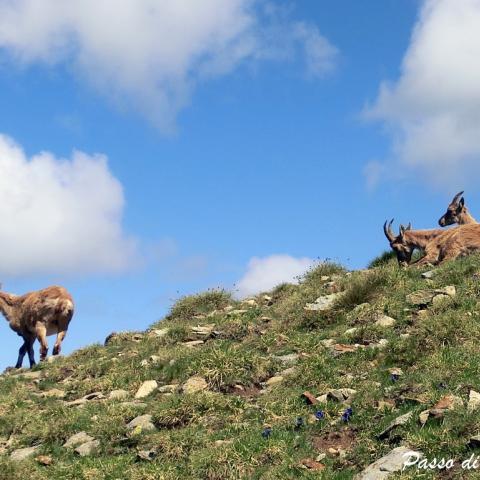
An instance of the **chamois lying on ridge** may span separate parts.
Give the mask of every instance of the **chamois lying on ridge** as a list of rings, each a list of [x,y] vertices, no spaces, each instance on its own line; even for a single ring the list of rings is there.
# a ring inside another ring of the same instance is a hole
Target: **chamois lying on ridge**
[[[33,345],[37,338],[40,343],[40,360],[42,361],[46,358],[48,350],[47,336],[57,334],[56,340],[52,354],[57,355],[60,351],[62,342],[65,336],[74,311],[73,299],[65,288],[57,286],[52,286],[47,288],[22,295],[15,295],[0,291],[0,310],[8,321],[10,328],[23,338],[24,342],[20,348],[17,362],[15,368],[21,368],[25,354],[28,353],[30,368],[35,364]]]
[[[408,227],[400,226],[399,236],[395,236],[391,229],[392,221],[387,225],[386,221],[384,225],[384,232],[390,243],[391,248],[395,251],[399,264],[404,265],[410,264],[412,254],[415,248],[422,249],[426,255],[411,265],[422,266],[426,264],[439,264],[445,261],[467,255],[475,251],[480,251],[480,224],[469,224],[446,230],[437,229],[427,230],[412,230],[410,223]]]
[[[465,201],[463,197],[463,190],[455,195],[448,207],[446,212],[438,221],[439,225],[443,227],[454,224],[464,225],[467,224],[474,224],[478,223],[473,216],[469,213],[468,209],[465,205]]]

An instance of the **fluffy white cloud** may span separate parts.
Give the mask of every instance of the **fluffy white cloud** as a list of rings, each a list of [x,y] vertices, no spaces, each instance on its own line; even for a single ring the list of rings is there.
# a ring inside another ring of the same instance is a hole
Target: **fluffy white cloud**
[[[284,254],[282,255],[273,255],[262,258],[254,257],[249,261],[246,272],[237,285],[238,290],[236,294],[239,298],[257,294],[263,291],[267,291],[282,283],[296,283],[298,276],[304,273],[314,264],[314,260],[305,257],[297,258]]]
[[[0,46],[21,63],[43,62],[49,64],[67,62],[98,89],[123,104],[137,108],[163,130],[171,129],[177,112],[188,103],[191,92],[198,81],[228,73],[246,59],[289,59],[295,51],[301,51],[309,74],[319,76],[332,69],[337,51],[319,32],[316,26],[304,22],[286,21],[284,12],[263,0],[41,0],[0,0]]]
[[[20,146],[8,137],[0,135],[0,232],[0,274],[18,276],[42,273],[67,274],[120,271],[135,260],[136,250],[134,241],[125,237],[121,224],[124,201],[121,183],[109,171],[106,157],[99,155],[90,156],[79,151],[74,152],[71,159],[57,159],[51,153],[43,152],[28,159]]]
[[[424,2],[407,51],[403,60],[400,77],[394,84],[382,83],[376,103],[366,111],[369,117],[384,121],[393,137],[392,155],[395,163],[387,171],[395,170],[406,173],[410,170],[423,173],[427,179],[438,185],[450,185],[453,190],[455,184],[466,182],[480,171],[480,62],[480,0],[428,0]],[[378,173],[378,167],[367,169],[367,174]]]

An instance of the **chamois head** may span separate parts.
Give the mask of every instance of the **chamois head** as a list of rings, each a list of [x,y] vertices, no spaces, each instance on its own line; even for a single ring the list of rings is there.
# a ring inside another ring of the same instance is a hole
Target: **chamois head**
[[[461,219],[462,215],[466,215],[466,210],[464,198],[462,196],[464,192],[462,191],[455,195],[448,207],[446,212],[438,221],[439,225],[443,227],[454,224],[459,223],[459,224],[463,223]]]
[[[389,241],[390,245],[392,249],[396,254],[399,265],[404,266],[408,265],[410,263],[414,249],[405,239],[405,232],[411,229],[411,223],[406,227],[400,224],[399,234],[396,236],[392,231],[391,227],[394,220],[393,218],[389,223],[386,221],[383,226],[385,235]]]

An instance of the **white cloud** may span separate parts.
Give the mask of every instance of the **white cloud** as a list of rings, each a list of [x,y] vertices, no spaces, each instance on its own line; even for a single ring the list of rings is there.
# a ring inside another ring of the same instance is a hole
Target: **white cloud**
[[[282,283],[297,283],[297,277],[305,272],[314,264],[314,260],[304,257],[298,258],[283,254],[284,255],[273,255],[262,258],[254,257],[249,261],[246,272],[237,285],[238,291],[236,295],[240,298],[251,295],[257,294],[263,291],[267,291]]]
[[[20,146],[8,137],[0,135],[0,233],[0,274],[18,276],[43,273],[66,274],[105,272],[115,272],[127,268],[137,255],[134,241],[125,237],[121,224],[124,199],[121,183],[109,172],[106,156],[98,155],[91,156],[76,150],[70,159],[59,159],[47,151],[28,158]]]
[[[395,163],[389,166],[399,172],[420,172],[431,182],[441,186],[465,183],[480,171],[480,62],[480,0],[426,0],[423,5],[408,48],[402,63],[400,78],[392,84],[386,82],[381,85],[378,97],[374,105],[367,109],[367,116],[384,121],[393,138],[392,155]]]
[[[337,51],[319,32],[316,26],[304,22],[286,21],[272,3],[262,0],[85,0],[77,1],[51,0],[0,0],[0,46],[22,65],[37,62],[51,64],[66,62],[98,89],[126,106],[137,108],[165,132],[172,128],[176,114],[186,105],[195,86],[199,81],[228,73],[245,60],[284,59],[301,50],[308,73],[319,77],[332,69]]]

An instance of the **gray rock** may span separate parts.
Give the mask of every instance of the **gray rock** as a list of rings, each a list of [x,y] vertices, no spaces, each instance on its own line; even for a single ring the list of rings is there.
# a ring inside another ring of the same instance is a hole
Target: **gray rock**
[[[265,382],[265,384],[268,388],[269,387],[276,385],[283,382],[284,381],[284,377],[280,376],[274,376],[270,378]]]
[[[182,342],[182,346],[183,345],[189,348],[194,348],[192,347],[198,346],[205,343],[204,342],[203,340],[195,340],[193,341]]]
[[[13,451],[10,455],[10,459],[15,462],[22,461],[30,457],[35,454],[35,453],[39,448],[41,446],[32,446],[34,447],[30,447],[18,449]]]
[[[353,399],[357,392],[356,390],[348,388],[342,388],[338,389],[334,389],[330,390],[327,394],[327,400],[332,400],[341,403],[349,402]]]
[[[405,463],[409,458],[408,453],[416,453],[420,458],[424,456],[419,452],[414,452],[406,446],[401,446],[393,449],[391,452],[377,460],[366,468],[359,474],[355,476],[355,480],[383,480],[390,476],[390,475],[403,469]]]
[[[158,387],[157,381],[153,380],[147,380],[149,381],[144,381],[140,387],[139,388],[135,395],[135,399],[140,399],[145,398],[155,391]]]
[[[382,440],[388,437],[389,433],[394,429],[405,424],[412,418],[413,414],[413,412],[412,411],[398,417],[391,422],[388,427],[377,436],[378,439]]]
[[[211,336],[213,331],[215,327],[215,324],[207,324],[207,325],[192,327],[191,328],[192,333],[200,337],[207,337]]]
[[[471,412],[472,411],[477,410],[480,406],[480,393],[477,392],[473,390],[470,390],[469,394],[469,398],[467,408],[467,410]]]
[[[79,455],[83,457],[86,456],[92,455],[98,448],[100,446],[100,442],[97,440],[91,440],[78,446],[74,451]]]
[[[148,414],[144,414],[146,415],[139,416],[135,418],[127,424],[127,428],[131,430],[135,429],[135,428],[139,427],[144,431],[149,431],[156,430],[155,426],[152,422],[152,415]]]
[[[112,400],[122,400],[128,397],[130,393],[125,390],[121,389],[116,389],[118,390],[114,390],[109,393],[108,398]]]
[[[176,392],[179,387],[179,385],[177,384],[171,384],[167,385],[164,385],[159,387],[158,390],[160,393],[172,393]]]
[[[391,317],[390,317],[386,315],[382,314],[377,316],[377,321],[376,319],[375,325],[382,327],[391,327],[396,324],[396,320]]]
[[[317,298],[314,303],[310,303],[305,306],[303,310],[310,311],[324,311],[330,309],[341,294],[339,293],[333,293],[328,295]]]
[[[184,383],[184,384],[182,388],[183,393],[190,394],[199,392],[207,389],[208,388],[208,384],[204,378],[198,376],[194,376],[190,378]]]
[[[141,450],[137,452],[137,458],[141,460],[150,461],[151,461],[156,457],[158,453],[156,449],[152,449],[148,450]]]
[[[422,278],[425,279],[430,279],[434,277],[436,273],[436,271],[434,270],[430,270],[432,271],[423,272],[421,275]]]
[[[86,432],[82,431],[71,436],[63,445],[64,448],[70,448],[75,447],[84,443],[89,442],[94,440],[94,438],[88,435]]]
[[[169,328],[165,328],[161,329],[155,329],[151,331],[153,335],[160,338],[166,336],[169,332]]]

